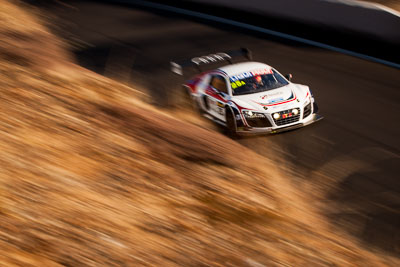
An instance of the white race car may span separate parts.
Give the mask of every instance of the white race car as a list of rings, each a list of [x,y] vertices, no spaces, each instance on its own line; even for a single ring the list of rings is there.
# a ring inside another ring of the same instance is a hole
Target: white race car
[[[242,62],[233,64],[232,57],[240,55],[246,56],[250,60],[252,55],[248,49],[243,50],[224,53],[217,53],[205,56],[193,58],[189,61],[179,63],[171,62],[172,71],[183,76],[183,68],[193,66],[199,69],[201,65],[226,61],[231,64],[201,73],[183,84],[184,91],[190,98],[196,108],[206,117],[226,127],[231,134],[275,133],[305,126],[323,118],[317,114],[318,108],[311,91],[308,86],[292,83],[290,74],[283,76],[275,69],[266,64],[250,61]]]

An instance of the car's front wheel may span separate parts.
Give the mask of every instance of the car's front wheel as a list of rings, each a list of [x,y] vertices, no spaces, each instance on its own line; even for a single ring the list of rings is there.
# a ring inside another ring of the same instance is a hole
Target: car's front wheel
[[[232,138],[237,138],[236,126],[236,122],[233,114],[230,108],[226,108],[225,117],[226,115],[226,125],[227,135],[231,137]]]
[[[314,100],[313,107],[313,113],[317,113],[319,109],[317,104]]]

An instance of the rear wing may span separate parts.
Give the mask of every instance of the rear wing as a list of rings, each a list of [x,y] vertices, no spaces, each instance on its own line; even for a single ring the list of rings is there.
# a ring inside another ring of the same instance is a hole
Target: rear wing
[[[221,52],[198,57],[191,58],[190,60],[186,60],[179,62],[170,62],[171,71],[179,75],[183,75],[184,69],[189,68],[193,68],[201,73],[203,71],[201,66],[220,62],[225,61],[229,62],[229,64],[233,64],[233,59],[239,57],[244,57],[249,60],[252,60],[252,54],[250,50],[246,48],[240,48],[242,49],[226,52]]]

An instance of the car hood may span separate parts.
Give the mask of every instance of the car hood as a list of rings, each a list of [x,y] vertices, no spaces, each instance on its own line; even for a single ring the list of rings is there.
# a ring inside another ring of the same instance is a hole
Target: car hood
[[[298,88],[293,84],[288,85],[275,89],[258,93],[245,95],[233,96],[232,100],[239,105],[244,108],[259,110],[265,110],[264,106],[265,107],[269,107],[279,105],[279,103],[285,103],[285,102],[297,99],[298,95]]]

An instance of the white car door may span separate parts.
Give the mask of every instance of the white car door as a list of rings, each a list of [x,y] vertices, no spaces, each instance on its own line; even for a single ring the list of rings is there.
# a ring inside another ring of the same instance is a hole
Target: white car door
[[[205,105],[209,114],[218,119],[225,122],[225,106],[229,98],[227,84],[226,79],[222,75],[216,74],[211,75],[209,84],[205,91]]]

